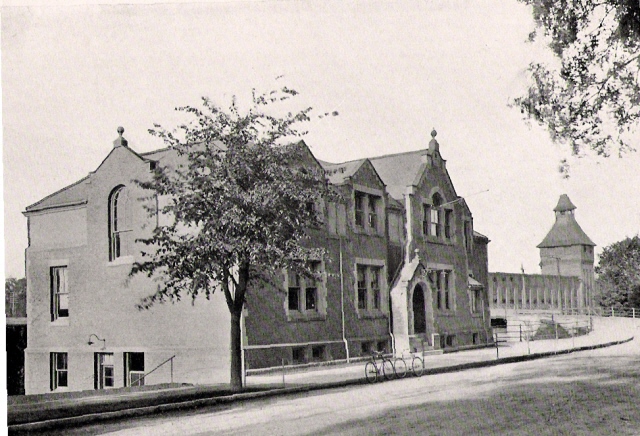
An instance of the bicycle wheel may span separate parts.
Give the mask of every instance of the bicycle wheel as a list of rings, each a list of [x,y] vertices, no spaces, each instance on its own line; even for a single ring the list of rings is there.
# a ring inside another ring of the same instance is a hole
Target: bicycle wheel
[[[423,374],[424,370],[424,365],[423,361],[420,357],[414,356],[412,360],[412,369],[413,373],[416,377],[420,377]]]
[[[383,361],[382,366],[384,378],[387,380],[392,380],[395,376],[395,369],[393,363],[390,359],[385,358]]]
[[[372,383],[376,382],[377,380],[377,376],[378,372],[376,366],[372,363],[374,362],[367,362],[365,366],[365,375],[367,382]]]
[[[396,375],[399,378],[403,378],[406,376],[407,370],[406,362],[402,359],[401,358],[397,358],[394,362],[394,366]]]

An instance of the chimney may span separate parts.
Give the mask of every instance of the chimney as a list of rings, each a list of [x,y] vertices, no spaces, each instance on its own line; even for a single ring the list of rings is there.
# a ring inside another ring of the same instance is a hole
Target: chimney
[[[116,128],[119,135],[117,139],[113,141],[114,148],[116,148],[122,146],[126,147],[128,146],[128,142],[122,135],[124,131],[124,128],[120,126],[120,127]]]

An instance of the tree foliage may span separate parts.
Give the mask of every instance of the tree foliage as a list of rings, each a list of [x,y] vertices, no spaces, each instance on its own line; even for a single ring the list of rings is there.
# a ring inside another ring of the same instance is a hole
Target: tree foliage
[[[597,283],[600,289],[599,304],[604,307],[625,308],[640,308],[640,236],[636,235],[633,239],[629,237],[604,248],[599,260],[599,264],[596,268],[597,278]]]
[[[313,274],[305,261],[320,258],[324,251],[306,246],[308,229],[320,225],[320,218],[314,206],[330,195],[328,184],[322,170],[298,139],[304,132],[297,127],[310,120],[311,107],[281,116],[274,115],[277,109],[298,93],[286,87],[266,94],[254,94],[249,109],[241,110],[234,97],[228,109],[223,109],[205,97],[201,108],[187,106],[176,109],[191,118],[191,122],[171,131],[157,125],[149,133],[162,139],[177,155],[182,164],[174,168],[158,166],[151,180],[137,182],[141,187],[170,200],[158,211],[172,218],[171,224],[157,227],[150,238],[139,240],[148,247],[142,254],[142,261],[133,265],[130,275],[143,274],[158,280],[157,292],[141,301],[140,308],[148,308],[156,303],[179,300],[185,296],[195,298],[202,294],[208,298],[217,290],[223,291],[232,319],[231,383],[236,388],[240,387],[240,350],[239,319],[248,291],[254,292],[274,277],[281,277],[282,268],[291,268],[305,275]],[[149,208],[149,213],[156,214],[155,208]]]
[[[22,278],[18,279],[14,278],[5,278],[5,311],[8,316],[26,316],[26,278]]]
[[[573,155],[582,155],[589,150],[606,157],[613,152],[620,154],[633,150],[632,137],[637,130],[640,113],[640,2],[636,0],[519,0],[531,6],[537,27],[530,36],[531,41],[542,36],[560,62],[558,67],[537,62],[530,64],[531,81],[527,92],[513,101],[527,117],[545,126],[554,141],[568,144]]]

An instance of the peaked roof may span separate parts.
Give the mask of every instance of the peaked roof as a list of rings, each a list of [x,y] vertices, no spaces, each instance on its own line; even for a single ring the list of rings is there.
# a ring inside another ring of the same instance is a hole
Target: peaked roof
[[[571,202],[566,194],[562,194],[560,198],[558,204],[554,210],[556,213],[556,220],[553,226],[541,243],[536,247],[541,248],[563,247],[565,246],[584,245],[594,246],[596,245],[586,234],[577,222],[573,213],[561,213],[577,209]]]
[[[553,209],[556,212],[564,212],[574,210],[576,209],[576,206],[572,203],[567,194],[562,194],[559,199],[557,206]]]
[[[385,184],[390,195],[397,199],[402,199],[403,194],[405,193],[406,187],[414,184],[417,178],[421,173],[420,169],[425,165],[422,156],[427,153],[425,149],[414,151],[371,158],[369,159]]]

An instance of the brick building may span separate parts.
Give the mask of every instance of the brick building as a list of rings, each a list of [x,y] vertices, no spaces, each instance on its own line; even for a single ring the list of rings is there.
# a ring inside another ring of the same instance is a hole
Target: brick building
[[[315,264],[323,279],[314,281],[283,271],[282,286],[249,291],[243,317],[243,351],[246,370],[280,365],[283,359],[294,364],[349,358],[368,354],[373,349],[432,349],[480,346],[490,340],[487,289],[487,238],[473,231],[473,218],[464,200],[456,194],[433,131],[429,149],[343,163],[319,162],[309,152],[311,164],[320,165],[330,181],[342,195],[342,200],[321,205],[325,226],[310,230],[312,244],[325,247],[328,255]],[[147,236],[163,217],[149,217],[142,205],[144,194],[131,180],[147,178],[156,165],[171,167],[180,164],[171,148],[139,154],[131,149],[121,134],[100,166],[88,176],[26,208],[29,234],[27,265],[29,335],[26,353],[26,393],[106,388],[141,384],[141,376],[175,355],[174,359],[143,379],[148,384],[171,381],[202,383],[229,382],[229,315],[222,293],[215,293],[211,302],[201,299],[156,306],[148,311],[138,311],[134,305],[143,297],[153,293],[157,284],[143,277],[127,277],[132,263],[140,255],[134,239]]]

